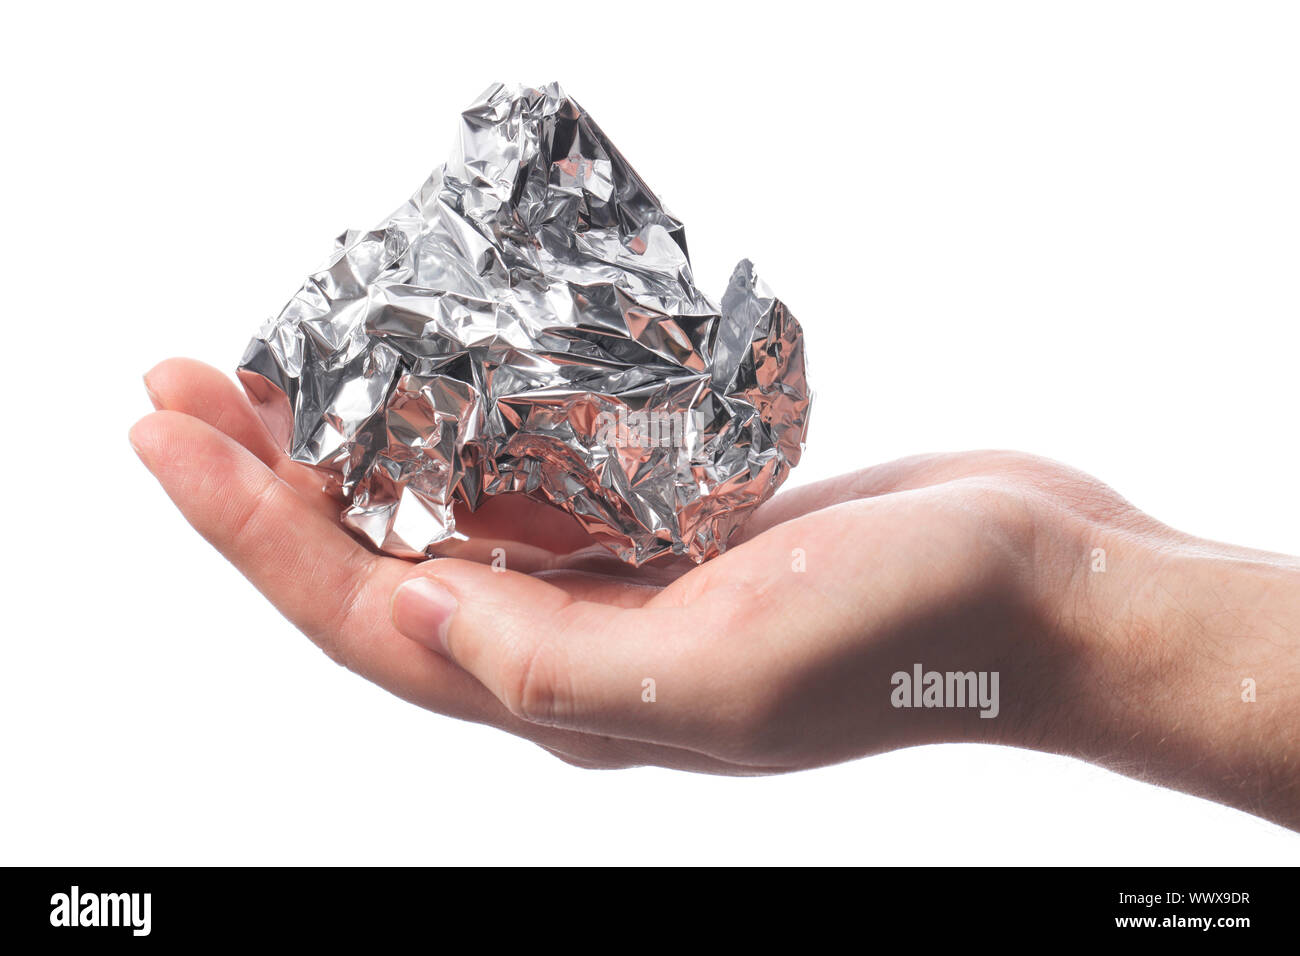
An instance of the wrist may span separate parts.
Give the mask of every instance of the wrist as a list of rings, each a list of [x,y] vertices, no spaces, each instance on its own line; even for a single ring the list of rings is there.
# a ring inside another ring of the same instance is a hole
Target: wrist
[[[1076,650],[1069,673],[1062,675],[1061,701],[1069,701],[1069,719],[1058,721],[1054,748],[1130,775],[1223,802],[1292,826],[1300,825],[1300,572],[1297,560],[1192,539],[1155,526],[1098,534],[1084,571],[1076,573],[1060,621],[1063,638]]]

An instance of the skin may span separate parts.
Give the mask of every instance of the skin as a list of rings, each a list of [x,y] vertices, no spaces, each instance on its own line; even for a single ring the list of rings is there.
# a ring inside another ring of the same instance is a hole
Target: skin
[[[332,659],[414,704],[514,733],[583,768],[646,765],[741,776],[794,771],[917,744],[952,741],[997,743],[1072,755],[1141,779],[1204,796],[1300,829],[1300,559],[1212,543],[1177,532],[1144,515],[1095,479],[1051,461],[1003,451],[918,456],[784,492],[759,508],[725,554],[701,566],[672,562],[636,571],[611,558],[562,512],[521,498],[501,497],[457,522],[472,540],[419,564],[373,553],[342,529],[317,476],[285,458],[235,384],[213,368],[173,358],[145,376],[155,411],[132,428],[131,444],[191,524]],[[890,676],[919,662],[929,671],[998,671],[1001,711],[991,720],[968,708],[894,708]],[[494,548],[503,548],[509,571],[490,567]],[[1256,701],[1243,701],[1245,678],[1255,681]],[[642,700],[646,678],[654,680],[655,701]]]

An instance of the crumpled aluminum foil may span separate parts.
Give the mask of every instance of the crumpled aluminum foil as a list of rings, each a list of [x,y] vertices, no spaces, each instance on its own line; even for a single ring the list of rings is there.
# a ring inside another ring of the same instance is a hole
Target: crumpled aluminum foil
[[[476,507],[489,495],[520,491],[566,510],[623,560],[636,565],[671,552],[702,562],[724,550],[729,534],[782,483],[804,447],[809,399],[800,325],[742,260],[718,306],[694,285],[682,227],[580,106],[553,84],[540,89],[492,87],[463,114],[457,149],[413,197],[374,230],[342,234],[331,259],[251,341],[237,374],[264,419],[295,461],[316,467],[342,501],[342,523],[383,551],[403,557],[432,556],[455,532],[454,504]]]

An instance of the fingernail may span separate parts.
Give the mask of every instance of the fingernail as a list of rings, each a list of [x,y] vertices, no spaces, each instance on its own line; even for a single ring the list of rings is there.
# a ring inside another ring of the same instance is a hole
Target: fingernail
[[[395,592],[391,609],[394,626],[405,636],[437,652],[448,655],[447,636],[451,620],[458,607],[457,599],[444,587],[429,577],[417,577],[404,582]]]
[[[154,391],[149,382],[147,372],[143,377],[144,386],[147,394],[151,402],[156,410],[163,410],[164,407],[160,399]]]
[[[135,431],[135,427],[134,425],[128,433],[128,439],[131,447],[138,457],[140,457],[143,461],[143,454],[141,446],[137,441],[134,433]]]

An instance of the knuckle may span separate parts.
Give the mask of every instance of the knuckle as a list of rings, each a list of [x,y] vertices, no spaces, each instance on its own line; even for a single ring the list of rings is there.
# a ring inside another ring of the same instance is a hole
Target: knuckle
[[[378,558],[367,553],[349,569],[344,579],[341,598],[333,615],[334,621],[333,632],[339,636],[355,633],[362,633],[372,625],[374,611],[368,604],[370,593],[369,588],[378,564]]]
[[[334,663],[350,671],[355,671],[354,661],[344,642],[338,640],[332,635],[313,636],[313,640],[325,655]]]
[[[362,663],[366,655],[366,635],[371,632],[374,610],[370,605],[369,583],[378,558],[368,555],[348,571],[341,585],[341,594],[336,604],[321,615],[319,625],[307,632],[310,639],[335,663],[355,673],[363,674]]]
[[[237,510],[229,519],[230,537],[237,551],[251,550],[263,543],[263,529],[279,489],[274,481],[266,481],[259,486],[245,505]]]
[[[513,715],[531,723],[553,725],[561,723],[567,711],[565,703],[568,697],[563,688],[562,656],[557,645],[548,639],[535,642],[521,642],[511,654],[504,670],[503,702]]]

